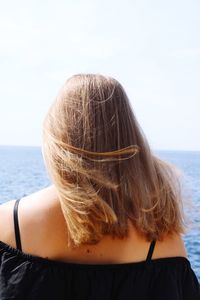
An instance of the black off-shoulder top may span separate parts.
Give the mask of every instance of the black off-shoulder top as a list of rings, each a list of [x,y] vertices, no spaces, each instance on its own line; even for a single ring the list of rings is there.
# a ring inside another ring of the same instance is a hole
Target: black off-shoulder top
[[[114,264],[84,264],[52,260],[23,252],[21,246],[20,234],[17,214],[19,199],[15,201],[14,212],[14,224],[17,249],[0,240],[0,300],[62,300],[150,300],[200,300],[200,285],[188,259],[180,256],[151,259],[156,241],[152,241],[145,261]]]

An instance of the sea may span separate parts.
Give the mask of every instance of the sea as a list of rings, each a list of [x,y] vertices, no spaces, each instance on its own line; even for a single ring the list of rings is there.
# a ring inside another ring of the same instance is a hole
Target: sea
[[[40,147],[16,146],[0,146],[0,204],[11,200],[20,198],[35,192],[48,186],[51,184],[43,159],[41,149]],[[186,233],[183,237],[189,260],[194,271],[199,281],[200,281],[200,152],[188,151],[155,151],[154,154],[174,165],[182,172],[183,180],[183,189],[184,199],[187,199],[184,210],[188,218],[188,228]]]

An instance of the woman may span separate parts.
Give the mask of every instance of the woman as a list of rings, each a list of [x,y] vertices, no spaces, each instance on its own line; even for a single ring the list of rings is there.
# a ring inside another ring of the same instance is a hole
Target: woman
[[[74,299],[125,299],[200,300],[199,284],[189,262],[181,235],[185,232],[185,223],[182,207],[182,201],[178,178],[173,168],[153,155],[134,115],[123,87],[115,79],[101,75],[87,74],[80,74],[67,79],[56,100],[50,108],[44,121],[42,149],[46,166],[52,182],[51,186],[21,199],[10,201],[0,206],[0,300],[7,299]]]

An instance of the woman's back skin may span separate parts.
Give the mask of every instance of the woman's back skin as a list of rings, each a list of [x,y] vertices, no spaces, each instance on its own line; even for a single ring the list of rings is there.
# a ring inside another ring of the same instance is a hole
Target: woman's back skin
[[[146,259],[147,253],[149,248],[150,242],[146,241],[144,237],[139,235],[132,225],[130,225],[129,237],[121,240],[117,238],[114,239],[110,236],[105,236],[97,245],[83,245],[76,249],[67,248],[67,233],[65,220],[61,210],[60,203],[54,185],[24,197],[20,201],[18,211],[19,225],[23,252],[42,257],[65,262],[89,263],[121,263],[142,261]],[[167,257],[182,256],[187,258],[187,255],[183,240],[180,235],[175,234],[172,236],[167,236],[161,241],[157,241],[153,254],[152,259]],[[15,200],[12,200],[0,205],[0,240],[16,248],[13,219],[13,209]]]

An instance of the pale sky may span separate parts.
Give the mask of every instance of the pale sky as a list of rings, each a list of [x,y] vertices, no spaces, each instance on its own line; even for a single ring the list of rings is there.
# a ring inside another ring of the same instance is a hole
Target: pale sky
[[[1,0],[0,19],[0,79],[1,83],[0,92],[0,145],[41,145],[42,122],[49,107],[54,100],[60,88],[68,77],[74,74],[83,72],[98,73],[114,77],[122,83],[130,99],[134,112],[146,135],[152,148],[158,150],[200,150],[200,10],[200,0],[170,0],[166,1],[146,0],[81,0],[59,0],[49,1]]]

